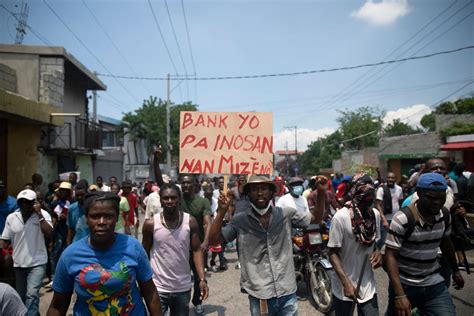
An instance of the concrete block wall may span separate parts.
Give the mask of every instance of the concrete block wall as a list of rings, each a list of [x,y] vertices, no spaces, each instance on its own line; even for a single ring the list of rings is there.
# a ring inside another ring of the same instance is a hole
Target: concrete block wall
[[[40,57],[40,101],[58,107],[62,108],[64,104],[64,59],[60,57]]]
[[[0,89],[4,89],[12,92],[17,93],[17,85],[16,70],[7,66],[8,65],[2,64],[0,62]]]
[[[447,128],[451,127],[451,125],[455,122],[469,123],[473,123],[474,121],[474,114],[467,114],[457,115],[449,114],[447,115],[436,115],[435,118],[436,131],[440,131]]]
[[[437,153],[441,144],[441,138],[438,132],[431,132],[427,133],[424,133],[409,135],[390,137],[382,137],[379,141],[379,154],[382,155],[394,154],[421,153]]]

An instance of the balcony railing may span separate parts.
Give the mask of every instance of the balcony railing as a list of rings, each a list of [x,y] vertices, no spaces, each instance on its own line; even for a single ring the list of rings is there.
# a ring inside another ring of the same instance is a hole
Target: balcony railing
[[[45,127],[41,145],[47,149],[85,150],[102,149],[102,133],[100,125],[83,119],[77,118],[71,122],[65,122],[63,126],[57,127],[49,126]]]

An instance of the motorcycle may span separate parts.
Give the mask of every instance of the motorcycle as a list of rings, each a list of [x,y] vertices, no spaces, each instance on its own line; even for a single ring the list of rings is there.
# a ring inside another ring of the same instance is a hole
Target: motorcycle
[[[328,238],[328,234],[322,234],[320,225],[316,224],[311,224],[304,230],[297,230],[296,233],[292,238],[293,243],[293,255],[297,282],[304,280],[307,286],[311,304],[319,311],[323,313],[327,313],[331,311],[333,307],[333,303],[331,291],[331,282],[329,274],[333,268],[327,257],[325,248]]]

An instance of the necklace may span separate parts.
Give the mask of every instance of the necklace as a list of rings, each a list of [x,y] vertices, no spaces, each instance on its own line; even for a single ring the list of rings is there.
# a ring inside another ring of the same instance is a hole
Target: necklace
[[[169,230],[170,232],[174,232],[180,225],[182,219],[182,215],[180,210],[178,213],[178,221],[175,227],[174,228],[170,228],[170,227],[166,221],[164,216],[162,212],[161,214],[161,219],[163,226]]]

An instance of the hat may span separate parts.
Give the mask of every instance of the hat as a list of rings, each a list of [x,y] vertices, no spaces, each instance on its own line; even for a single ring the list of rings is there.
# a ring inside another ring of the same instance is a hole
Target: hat
[[[272,181],[267,177],[262,175],[257,175],[253,174],[249,176],[249,177],[246,184],[243,185],[243,192],[248,192],[248,189],[249,185],[253,184],[264,183],[269,184],[272,188],[275,193],[278,189],[275,183]]]
[[[37,195],[36,194],[33,190],[27,189],[23,190],[17,195],[17,200],[24,199],[31,201],[37,200],[36,199]]]
[[[64,181],[62,182],[61,182],[59,187],[55,190],[57,191],[61,189],[66,189],[72,191],[72,184],[69,182]]]
[[[305,181],[302,178],[298,177],[292,177],[289,181],[288,183],[291,185],[291,184],[300,183],[300,182],[302,183]]]
[[[426,189],[437,190],[446,190],[447,188],[447,183],[444,177],[441,175],[437,173],[432,172],[430,173],[426,173],[421,175],[418,180],[417,183],[416,188]]]

